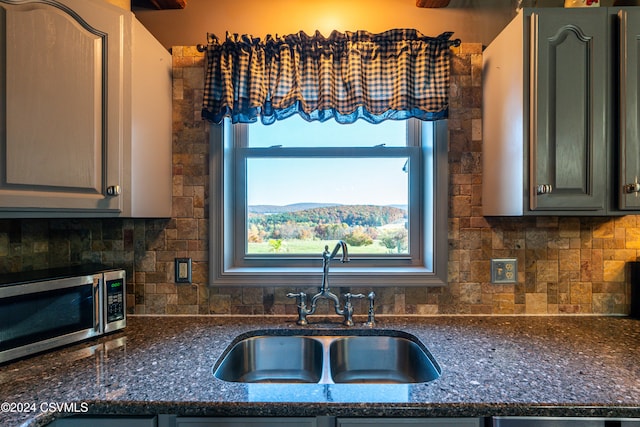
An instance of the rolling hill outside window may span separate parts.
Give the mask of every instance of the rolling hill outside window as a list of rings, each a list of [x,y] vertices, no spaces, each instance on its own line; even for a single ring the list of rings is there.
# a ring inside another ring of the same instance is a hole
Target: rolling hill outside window
[[[447,137],[446,120],[448,100],[450,32],[435,38],[424,37],[415,30],[392,30],[382,34],[333,32],[329,38],[301,33],[280,38],[267,37],[264,42],[248,36],[228,36],[222,44],[213,36],[209,37],[203,117],[211,122],[211,148],[212,158],[210,208],[212,285],[258,285],[317,286],[323,249],[341,239],[349,244],[351,263],[333,263],[331,273],[333,286],[404,285],[441,285],[446,283],[447,257]]]

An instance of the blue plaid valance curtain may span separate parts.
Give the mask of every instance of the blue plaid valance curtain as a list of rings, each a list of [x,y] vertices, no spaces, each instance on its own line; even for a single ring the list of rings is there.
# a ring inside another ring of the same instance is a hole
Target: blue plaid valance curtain
[[[318,31],[313,37],[302,32],[281,37],[267,36],[264,41],[247,35],[227,35],[223,43],[210,34],[207,49],[207,69],[202,117],[214,123],[221,123],[224,117],[230,117],[233,123],[254,123],[259,117],[265,125],[298,113],[307,120],[324,121],[334,117],[339,123],[351,123],[360,118],[376,124],[387,119],[402,119],[414,117],[424,120],[436,120],[447,116],[450,60],[451,33],[444,33],[437,37],[427,37],[412,29],[394,29],[376,35],[365,31],[342,33],[335,31],[326,39]]]

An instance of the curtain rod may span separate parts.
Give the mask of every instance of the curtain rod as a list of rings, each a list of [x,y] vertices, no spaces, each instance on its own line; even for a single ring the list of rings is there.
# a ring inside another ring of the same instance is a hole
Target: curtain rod
[[[461,40],[458,38],[449,41],[450,46],[457,47],[461,45]],[[203,44],[197,44],[196,47],[198,51],[202,53],[207,51],[207,45]]]

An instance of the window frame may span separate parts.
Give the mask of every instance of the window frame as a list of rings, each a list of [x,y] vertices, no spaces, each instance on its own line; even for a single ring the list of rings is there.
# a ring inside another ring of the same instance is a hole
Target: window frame
[[[409,193],[410,255],[373,256],[361,255],[351,256],[351,263],[332,262],[331,273],[333,286],[442,286],[447,284],[448,238],[447,228],[448,218],[448,132],[446,119],[429,123],[409,118],[407,147],[360,147],[337,151],[325,148],[253,148],[249,151],[260,158],[260,153],[271,154],[267,150],[277,150],[278,157],[291,157],[316,153],[333,154],[327,157],[412,157],[410,163],[420,160],[419,172],[410,174]],[[319,243],[318,256],[285,255],[277,257],[251,254],[245,256],[246,224],[246,190],[242,176],[247,152],[245,125],[233,124],[226,118],[224,124],[210,124],[210,268],[210,286],[318,286],[322,272],[322,248]]]

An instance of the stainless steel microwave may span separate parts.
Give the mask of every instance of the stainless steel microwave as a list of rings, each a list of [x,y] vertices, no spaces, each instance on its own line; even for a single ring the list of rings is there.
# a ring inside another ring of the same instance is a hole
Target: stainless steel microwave
[[[101,266],[89,265],[85,266],[7,274],[0,278],[0,363],[90,338],[124,328],[126,324],[126,283],[124,270],[110,269]]]

